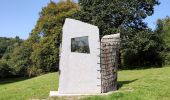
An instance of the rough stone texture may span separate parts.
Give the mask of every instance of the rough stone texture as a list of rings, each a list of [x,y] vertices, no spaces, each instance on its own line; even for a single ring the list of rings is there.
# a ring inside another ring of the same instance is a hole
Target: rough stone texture
[[[102,93],[107,93],[105,92],[113,91],[117,90],[117,72],[118,62],[119,50],[120,38],[120,34],[115,34],[111,35],[107,35],[102,38],[101,43],[101,52],[100,56],[101,60],[101,83]]]

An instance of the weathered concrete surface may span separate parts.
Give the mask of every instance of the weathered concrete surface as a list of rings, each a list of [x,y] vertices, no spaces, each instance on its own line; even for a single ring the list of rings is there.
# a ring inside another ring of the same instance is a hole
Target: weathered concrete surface
[[[79,21],[67,18],[64,25],[63,29],[62,46],[60,62],[60,68],[61,74],[60,72],[59,86],[58,93],[61,94],[88,94],[101,93],[101,79],[97,79],[101,77],[100,71],[96,71],[99,70],[100,70],[100,61],[100,57],[97,56],[100,55],[100,49],[99,51],[100,46],[99,37],[99,31],[98,27]],[[71,52],[71,38],[79,37],[83,37],[84,36],[88,36],[90,52],[89,54],[85,53],[81,53]]]

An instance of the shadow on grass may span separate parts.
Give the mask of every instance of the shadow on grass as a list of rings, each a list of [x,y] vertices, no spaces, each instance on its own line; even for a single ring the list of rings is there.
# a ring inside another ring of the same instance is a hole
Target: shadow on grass
[[[125,67],[119,68],[119,71],[126,70],[142,70],[154,68],[155,69],[159,68],[163,68],[165,66],[142,66],[144,67],[138,66],[132,66],[128,67]]]
[[[129,84],[138,80],[139,79],[134,79],[134,80],[122,81],[118,81],[118,89],[119,89],[124,85]]]
[[[0,79],[0,85],[6,84],[13,83],[26,80],[30,78],[23,77],[19,77],[21,78],[10,78],[4,79]]]

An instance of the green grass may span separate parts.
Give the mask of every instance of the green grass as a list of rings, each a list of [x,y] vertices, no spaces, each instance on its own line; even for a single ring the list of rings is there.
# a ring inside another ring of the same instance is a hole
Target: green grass
[[[134,70],[120,71],[119,74],[119,83],[120,87],[118,91],[110,95],[106,96],[96,96],[85,98],[85,100],[123,100],[170,100],[170,67],[165,67],[163,68],[148,69],[142,70]]]
[[[36,99],[40,99],[47,98],[49,95],[50,90],[57,90],[58,86],[58,77],[57,73],[51,73],[49,74],[48,74],[33,78],[29,79],[19,78],[21,79],[14,79],[0,80],[0,100],[21,100]]]
[[[170,100],[170,67],[166,67],[162,68],[158,68],[139,70],[131,70],[119,71],[119,77],[118,75],[119,85],[119,90],[109,95],[105,96],[91,96],[82,98],[80,99],[87,100],[137,100]],[[43,75],[35,78],[29,79],[19,78],[21,79],[14,79],[0,80],[0,100],[18,100],[39,99],[46,99],[44,98],[53,99],[60,99],[58,98],[49,98],[49,91],[52,90],[57,90],[58,84],[58,77],[57,73],[51,73],[49,74]],[[75,97],[73,98],[59,98],[62,99],[68,99],[68,100],[72,99],[72,100],[76,99]]]

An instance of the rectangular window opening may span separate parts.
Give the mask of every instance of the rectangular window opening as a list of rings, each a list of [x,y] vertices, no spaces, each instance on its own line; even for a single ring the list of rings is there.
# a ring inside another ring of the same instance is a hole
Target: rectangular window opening
[[[89,45],[88,36],[82,36],[84,37],[79,37],[71,38],[71,52],[85,53],[90,53]]]

